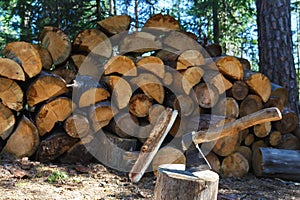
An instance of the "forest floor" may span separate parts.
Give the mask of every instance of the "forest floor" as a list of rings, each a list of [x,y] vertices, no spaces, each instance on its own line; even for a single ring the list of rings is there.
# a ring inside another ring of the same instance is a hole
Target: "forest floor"
[[[2,159],[0,163],[0,199],[6,200],[11,199],[25,200],[38,199],[46,200],[63,199],[97,199],[101,200],[112,199],[153,199],[156,177],[151,173],[147,173],[138,184],[134,184],[129,181],[126,173],[120,173],[107,168],[100,164],[90,164],[86,166],[80,165],[60,165],[42,164],[38,162],[32,162],[26,159],[10,161]],[[233,178],[220,178],[218,200],[271,200],[282,199],[287,200],[300,199],[300,183],[285,181],[279,179],[257,178],[250,174],[241,179]]]

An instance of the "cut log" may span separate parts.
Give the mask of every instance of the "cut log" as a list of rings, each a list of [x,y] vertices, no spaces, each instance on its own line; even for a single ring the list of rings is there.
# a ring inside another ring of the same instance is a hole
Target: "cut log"
[[[255,73],[251,71],[245,71],[244,74],[244,79],[250,90],[251,90],[260,97],[263,101],[265,103],[269,100],[271,93],[271,83],[268,77],[261,73],[255,72],[257,73]]]
[[[15,61],[22,66],[23,69],[27,75],[31,78],[37,75],[41,72],[42,66],[42,62],[39,53],[34,47],[32,44],[25,42],[11,42],[13,43],[8,43],[3,51],[3,55]]]
[[[80,69],[81,65],[85,62],[86,62],[85,60],[89,58],[89,57],[83,54],[74,54],[70,56],[70,60],[72,61],[76,68],[76,69]]]
[[[38,112],[36,119],[36,125],[38,129],[40,136],[44,136],[44,135],[52,130],[56,122],[61,121],[59,122],[63,122],[72,112],[73,108],[75,108],[75,106],[72,101],[71,99],[64,97],[58,97],[44,104]]]
[[[144,117],[148,116],[150,109],[152,106],[153,101],[152,98],[151,98],[145,94],[137,94],[131,97],[129,104],[129,110],[134,116],[139,117]]]
[[[238,152],[246,158],[249,164],[249,167],[253,166],[251,165],[252,163],[252,151],[249,147],[245,146],[239,146],[236,150],[236,152]]]
[[[239,138],[239,134],[232,134],[232,135],[225,137],[221,139],[217,140],[214,146],[213,151],[214,153],[220,156],[228,156],[234,152],[235,152],[237,148],[240,144]]]
[[[97,22],[98,25],[101,31],[102,31],[109,36],[112,36],[123,32],[129,30],[131,21],[131,17],[126,15],[120,15],[118,16],[112,16]]]
[[[167,71],[166,73],[165,71],[165,74],[162,80],[164,84],[164,85],[168,86],[172,85],[173,81],[173,76],[171,72]]]
[[[281,149],[298,150],[300,150],[300,140],[294,135],[290,133],[286,133],[288,134],[284,134],[283,133],[282,138],[280,142],[276,147],[276,148]]]
[[[144,57],[138,61],[136,65],[141,68],[151,72],[162,79],[164,78],[165,74],[164,64],[163,62],[160,58],[152,56],[146,56],[148,57]]]
[[[10,79],[0,77],[0,99],[2,100],[2,104],[3,104],[9,108],[16,111],[19,111],[23,109],[23,92],[19,85],[14,81]]]
[[[203,56],[199,51],[195,50],[186,50],[181,53],[180,54],[177,59],[176,70],[185,70],[189,67],[194,66],[199,66],[205,64],[205,60]]]
[[[58,158],[67,151],[76,143],[78,142],[78,139],[71,137],[61,130],[53,130],[51,134],[47,134],[49,135],[41,141],[36,153],[36,158],[38,161],[46,163],[51,162]]]
[[[198,106],[196,102],[194,102],[192,98],[190,96],[184,95],[180,95],[182,94],[176,95],[173,94],[168,97],[167,97],[165,102],[164,103],[165,105],[174,109],[178,111],[180,116],[183,117],[189,116],[193,113],[197,106]]]
[[[199,67],[191,67],[187,69],[181,74],[183,74],[182,81],[182,87],[184,92],[188,95],[190,94],[190,90],[197,84],[199,83],[204,73],[204,71]]]
[[[148,121],[152,124],[155,124],[160,115],[165,111],[166,107],[160,104],[154,104],[150,109],[148,117]]]
[[[128,106],[131,96],[133,92],[130,85],[127,80],[117,76],[109,75],[111,76],[103,77],[102,78],[102,79],[108,86],[112,92],[112,100],[120,110]]]
[[[282,135],[281,132],[277,131],[272,131],[269,136],[269,143],[271,146],[275,146],[279,145],[282,139]]]
[[[287,133],[289,133],[296,129],[299,120],[297,114],[293,111],[287,108],[284,108],[284,110],[282,114],[282,119],[279,121],[274,123],[276,129],[282,133],[282,134]]]
[[[178,21],[171,16],[169,15],[156,14],[152,16],[151,16],[146,22],[144,26],[146,28],[153,28],[166,31],[175,30],[180,30],[180,25]]]
[[[163,39],[163,44],[164,44],[168,47],[181,51],[190,50],[197,50],[201,52],[202,54],[203,49],[199,43],[193,39],[186,35],[178,31],[170,31],[167,36]]]
[[[108,101],[103,101],[96,104],[90,108],[91,110],[89,114],[89,118],[91,121],[92,127],[95,132],[99,131],[102,128],[108,125],[110,121],[117,112],[115,108],[112,107],[110,102]]]
[[[217,88],[213,85],[205,83],[199,83],[201,84],[197,84],[194,88],[194,91],[196,95],[199,106],[200,106],[203,108],[211,108],[217,104],[219,97],[219,92]]]
[[[115,115],[113,119],[111,120],[109,125],[107,128],[110,132],[114,133],[120,137],[123,138],[129,138],[133,136],[136,136],[137,134],[139,123],[137,117],[127,112],[119,112],[119,113]]]
[[[221,169],[225,177],[242,177],[246,175],[248,173],[249,169],[249,164],[247,160],[241,153],[237,152],[234,153],[226,157],[222,162]]]
[[[155,32],[154,34],[153,34],[143,31],[139,31],[128,35],[123,36],[122,41],[117,43],[119,47],[119,50],[120,54],[132,53],[139,54],[140,54],[153,51],[162,49],[162,45],[160,40],[157,40]]]
[[[53,62],[54,65],[58,65],[63,63],[67,60],[70,55],[72,46],[69,37],[61,30],[55,27],[47,26],[45,26],[42,31],[40,35],[39,40],[40,40],[42,45],[48,50],[51,55]]]
[[[160,165],[167,164],[186,164],[186,158],[182,151],[174,147],[170,146],[164,146],[166,147],[162,147],[157,153],[153,159],[152,164],[152,169],[155,176],[157,176],[158,172],[157,171]]]
[[[168,165],[159,166],[158,175],[154,191],[154,199],[159,200],[167,200],[171,199],[184,200],[188,199],[201,200],[206,200],[208,199],[213,200],[217,200],[218,188],[219,178],[218,174],[212,171],[208,170],[193,172],[185,171],[184,165],[180,164],[174,164]]]
[[[73,114],[67,118],[64,122],[64,129],[69,136],[76,138],[82,138],[88,134],[90,129],[90,127],[88,119],[84,115],[78,114]]]
[[[36,48],[40,56],[42,64],[42,68],[46,70],[50,70],[53,66],[52,67],[53,61],[52,57],[50,53],[46,48],[41,46],[41,45],[34,44],[33,46]]]
[[[300,127],[299,123],[295,129],[294,129],[292,133],[300,140]]]
[[[246,129],[245,129],[241,131],[239,131],[239,135],[240,137],[239,141],[242,142],[244,141],[249,134],[250,132],[248,128]]]
[[[270,148],[260,148],[255,152],[253,154],[252,165],[255,175],[259,177],[278,178],[286,180],[300,181],[300,151],[293,150],[289,150]]]
[[[210,165],[213,171],[218,172],[216,173],[220,173],[221,166],[220,161],[217,155],[212,152],[209,152],[206,156],[206,158]]]
[[[250,94],[241,102],[240,107],[240,116],[242,117],[250,114],[260,110],[263,109],[263,104],[261,98],[259,96]]]
[[[74,51],[75,50],[79,52],[92,53],[95,55],[104,56],[102,57],[108,58],[111,56],[112,52],[112,47],[111,43],[109,39],[102,31],[95,29],[86,29],[79,33],[78,33],[73,42]]]
[[[3,151],[11,154],[19,158],[25,157],[29,157],[33,155],[37,149],[40,141],[39,140],[39,136],[38,131],[36,127],[29,119],[24,116],[23,116],[18,125],[16,129],[9,138],[3,150]]]
[[[220,99],[215,108],[213,108],[213,113],[217,115],[221,115],[225,116],[229,118],[237,118],[239,115],[239,106],[235,99],[230,97],[228,97]]]
[[[269,100],[268,100],[264,106],[267,107],[277,107],[283,114],[284,110],[284,103],[280,97],[276,96],[270,96]]]
[[[155,76],[151,74],[147,73],[141,73],[143,74],[139,74],[139,76],[132,79],[131,79],[130,83],[134,84],[139,88],[147,95],[151,97],[159,103],[162,104],[164,100],[164,88],[160,80]]]
[[[243,100],[248,96],[249,90],[248,85],[243,81],[235,81],[232,87],[231,91],[232,97],[239,101]]]
[[[25,81],[25,75],[23,70],[21,66],[16,62],[10,59],[6,58],[0,58],[0,75],[7,78],[15,80],[18,80]]]
[[[238,59],[235,58],[231,56],[226,56],[224,57],[216,58],[215,62],[217,67],[224,76],[234,80],[242,80],[244,75],[243,69],[241,64]]]
[[[254,142],[255,141],[255,137],[254,134],[248,134],[244,140],[244,144],[247,146],[251,146]]]
[[[219,94],[223,94],[226,90],[228,90],[233,86],[231,82],[227,79],[220,73],[218,71],[212,70],[206,70],[204,76],[203,75],[204,82],[209,83],[215,86],[218,90]]]
[[[12,111],[7,107],[1,103],[0,104],[0,122],[1,120],[0,129],[0,137],[4,140],[8,138],[12,132],[14,128],[16,122],[15,117]]]
[[[137,71],[136,67],[134,63],[129,57],[125,56],[115,56],[111,58],[110,58],[105,65],[104,68],[105,69],[104,74],[107,75],[115,73],[126,76],[135,76],[137,75]]]
[[[42,73],[28,88],[26,93],[27,101],[28,105],[32,107],[33,106],[41,102],[68,92],[69,91],[64,80],[59,76],[52,74],[46,73]]]
[[[99,87],[95,88],[90,88],[82,93],[82,95],[80,96],[78,104],[80,108],[81,108],[96,104],[96,103],[107,100],[110,96],[110,94],[103,86],[99,85]]]
[[[283,87],[274,83],[271,83],[271,96],[278,97],[280,98],[284,105],[286,105],[286,104],[288,100],[288,94],[287,90]]]
[[[251,148],[253,152],[257,149],[261,147],[268,147],[268,146],[264,140],[259,140],[255,141],[252,145]]]
[[[271,122],[266,122],[262,124],[258,124],[253,127],[253,129],[255,136],[257,136],[259,138],[263,138],[269,135],[271,131],[272,125],[271,127]]]

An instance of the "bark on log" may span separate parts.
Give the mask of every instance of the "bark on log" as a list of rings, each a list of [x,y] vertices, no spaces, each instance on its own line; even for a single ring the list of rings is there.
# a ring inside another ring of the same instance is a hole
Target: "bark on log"
[[[300,155],[300,151],[294,150],[289,150],[270,148],[260,148],[255,152],[253,154],[252,165],[255,175],[259,177],[278,178],[286,180],[300,181],[300,159],[299,161]]]
[[[14,81],[10,79],[0,77],[0,99],[2,100],[2,104],[3,104],[9,108],[16,111],[19,111],[23,109],[23,97],[24,95],[22,90],[18,84]]]
[[[72,83],[76,76],[78,72],[77,71],[73,66],[67,64],[64,66],[56,67],[55,69],[50,72],[52,73],[59,76],[64,79],[67,84],[68,84]]]
[[[106,35],[101,31],[96,29],[86,29],[77,34],[73,42],[73,47],[75,51],[88,53],[92,53],[95,55],[104,56],[102,57],[108,58],[111,56],[112,52],[112,46],[110,41]]]
[[[17,158],[28,157],[32,156],[36,151],[38,147],[40,142],[39,135],[38,131],[36,127],[27,117],[23,116],[18,125],[16,129],[9,138],[3,150],[4,152],[9,153],[17,157]]]
[[[260,97],[256,95],[250,94],[241,102],[240,107],[240,116],[242,117],[250,114],[260,110],[263,109],[263,105],[262,101]]]
[[[248,162],[250,168],[252,165],[251,166],[252,162],[252,151],[249,147],[245,146],[239,146],[236,150],[236,152],[238,152],[246,158]]]
[[[158,171],[158,175],[154,191],[154,199],[159,200],[177,199],[180,200],[192,199],[197,200],[206,200],[208,199],[213,200],[217,200],[219,178],[218,174],[212,171],[208,170],[193,172],[184,171],[184,165],[177,164],[168,165],[159,167]]]
[[[15,61],[20,65],[21,65],[26,74],[31,78],[37,75],[41,72],[42,66],[41,58],[40,57],[39,53],[34,47],[32,44],[25,42],[11,42],[13,43],[8,43],[3,51],[3,55]]]
[[[222,54],[222,49],[221,45],[217,44],[208,44],[210,45],[206,45],[205,48],[205,49],[211,57],[220,57]]]
[[[40,136],[44,136],[44,135],[52,130],[56,122],[61,121],[59,122],[63,122],[72,112],[75,107],[75,106],[71,99],[63,97],[58,97],[48,102],[42,106],[38,113],[36,117],[36,125],[39,132]]]
[[[297,114],[293,111],[287,108],[284,108],[284,110],[282,114],[282,119],[279,121],[274,123],[276,129],[282,133],[289,133],[296,129],[299,120]]]
[[[41,45],[34,44],[33,46],[36,48],[40,56],[42,64],[42,68],[45,70],[50,70],[52,67],[53,61],[52,57],[50,53],[46,48],[41,46]]]
[[[251,148],[253,152],[257,149],[261,147],[267,147],[268,146],[264,140],[259,140],[255,141],[252,145]]]
[[[25,75],[23,70],[21,66],[16,62],[8,58],[0,58],[0,75],[7,78],[15,80],[18,80],[25,81]]]
[[[105,75],[107,75],[115,73],[125,76],[135,76],[137,75],[137,71],[136,67],[134,63],[129,57],[125,56],[114,56],[108,60],[104,67],[105,71],[104,72]]]
[[[234,80],[242,80],[244,75],[243,69],[241,64],[238,59],[235,58],[231,56],[224,56],[226,57],[217,58],[215,62],[217,67],[224,76]]]
[[[286,105],[286,104],[288,101],[288,94],[287,90],[283,87],[274,83],[271,83],[271,96],[278,97],[280,98],[284,105]]]
[[[0,138],[1,136],[2,140],[6,140],[9,137],[13,130],[15,125],[16,121],[15,117],[12,111],[7,107],[1,103],[0,104],[0,123],[1,121],[0,128]]]
[[[53,62],[54,65],[58,65],[63,63],[67,60],[70,55],[72,46],[70,40],[66,34],[64,33],[59,29],[55,27],[47,26],[45,26],[42,31],[40,35],[39,40],[40,40],[42,45],[48,50],[51,55]]]
[[[130,27],[131,17],[126,15],[119,15],[117,16],[112,16],[97,22],[98,25],[101,31],[102,31],[109,36],[112,36],[123,32],[129,30]]]
[[[73,114],[67,118],[64,122],[64,129],[68,135],[74,138],[82,138],[88,134],[90,129],[90,127],[89,122],[86,116],[79,114]]]
[[[221,169],[224,175],[228,177],[242,177],[246,175],[248,173],[249,169],[249,164],[247,160],[241,153],[237,152],[234,153],[226,157],[222,162]]]

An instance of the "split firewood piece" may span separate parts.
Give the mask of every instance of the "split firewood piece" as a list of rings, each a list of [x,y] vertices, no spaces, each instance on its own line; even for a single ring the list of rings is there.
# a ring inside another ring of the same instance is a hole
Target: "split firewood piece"
[[[148,52],[162,49],[162,45],[160,40],[157,39],[156,35],[152,34],[148,32],[140,31],[136,32],[134,32],[134,33],[123,36],[122,40],[119,44],[119,50],[120,54],[125,54],[130,52],[137,53],[144,53]]]
[[[132,182],[138,182],[142,177],[146,170],[149,166],[152,160],[157,152],[172,126],[177,116],[177,111],[173,111],[170,109],[166,109],[161,115],[155,124],[149,136],[141,148],[140,154],[139,155],[129,174],[129,177]]]
[[[48,50],[51,55],[53,62],[54,65],[58,65],[64,63],[69,57],[71,52],[72,46],[69,38],[63,31],[58,28],[49,26],[45,26],[42,31],[40,35],[39,40],[40,40],[42,45]]]
[[[244,100],[247,96],[249,92],[249,89],[247,84],[243,81],[235,81],[232,87],[231,91],[232,97],[239,101]]]
[[[101,85],[97,86],[99,87],[94,88],[90,88],[84,91],[81,95],[79,99],[79,100],[78,104],[80,108],[86,107],[102,101],[106,100],[110,97],[110,93]]]
[[[11,42],[13,43],[8,43],[3,51],[3,53],[6,57],[11,59],[17,62],[21,65],[26,74],[31,78],[35,76],[41,72],[42,67],[42,63],[39,52],[34,47],[32,44],[25,42]]]
[[[223,75],[231,79],[236,80],[242,80],[244,76],[244,74],[242,66],[238,59],[234,58],[236,57],[229,56],[225,56],[225,57],[216,58],[215,62],[217,67]]]
[[[88,134],[90,129],[89,121],[88,120],[86,116],[79,114],[73,114],[67,118],[64,122],[64,129],[69,136],[76,138],[82,138]]]
[[[276,129],[282,133],[282,134],[287,133],[289,133],[296,129],[299,120],[297,115],[294,111],[290,110],[292,109],[284,108],[284,110],[282,114],[282,118],[281,120],[274,123]]]
[[[25,81],[25,75],[23,70],[21,66],[16,62],[10,59],[6,58],[0,58],[0,75],[7,78],[15,80],[18,80]]]
[[[131,79],[131,83],[136,85],[138,87],[147,95],[151,97],[159,103],[162,104],[164,100],[164,88],[161,82],[155,75],[148,73],[142,73],[138,75],[140,76]]]
[[[169,15],[156,14],[152,16],[146,21],[146,22],[144,26],[146,28],[153,28],[165,31],[175,30],[179,31],[180,29],[180,25],[178,21],[176,19]]]
[[[237,102],[234,98],[230,97],[227,97],[220,99],[216,106],[213,110],[214,114],[221,115],[223,115],[229,118],[237,118],[239,115],[239,106]]]
[[[0,104],[0,119],[1,123],[0,128],[0,137],[4,140],[9,137],[13,130],[16,122],[15,117],[12,111],[7,107],[1,103]]]
[[[107,128],[110,132],[114,133],[118,136],[122,138],[129,138],[137,135],[136,132],[137,134],[139,123],[137,117],[127,112],[120,112],[114,116],[107,127]]]
[[[184,70],[188,68],[188,67],[195,66],[199,66],[205,64],[205,60],[203,56],[200,51],[194,50],[185,50],[178,56],[177,61],[176,70]]]
[[[254,134],[251,133],[247,135],[244,140],[244,144],[247,146],[251,146],[254,142],[255,141],[255,137]]]
[[[129,110],[134,116],[139,117],[144,117],[148,116],[150,109],[151,108],[153,103],[153,99],[145,94],[137,94],[131,97],[129,104]]]
[[[282,136],[281,132],[277,131],[272,131],[269,136],[269,144],[274,147],[275,146],[279,145],[282,140]]]
[[[89,152],[88,148],[92,147],[96,147],[95,146],[91,146],[95,144],[94,136],[91,134],[89,134],[82,138],[67,150],[59,159],[61,163],[71,164],[78,163],[85,164],[89,164],[94,159],[93,155]]]
[[[36,127],[29,119],[24,116],[23,116],[18,125],[16,129],[9,138],[5,147],[3,151],[12,154],[18,158],[27,157],[29,157],[33,155],[37,149],[39,144],[39,136],[38,131]]]
[[[19,111],[23,109],[23,92],[19,85],[14,81],[10,79],[0,77],[0,99],[1,99],[3,104],[9,108],[16,111]]]
[[[269,100],[271,93],[271,83],[268,77],[263,74],[258,72],[254,73],[253,72],[249,70],[244,72],[244,79],[246,83],[249,87],[249,89],[259,96],[260,96],[264,103],[265,103]]]
[[[260,148],[255,152],[253,154],[252,163],[253,171],[257,177],[279,178],[285,180],[300,181],[300,151],[294,150],[290,150],[270,148]]]
[[[282,98],[281,98],[277,96],[270,96],[269,100],[266,102],[264,106],[267,107],[277,107],[282,113],[284,112],[284,108],[285,106],[283,101]]]
[[[251,167],[252,161],[252,156],[253,152],[252,151],[249,147],[245,146],[239,146],[236,150],[236,152],[238,152],[246,158],[249,164],[249,167]]]
[[[269,135],[271,131],[272,126],[271,123],[272,122],[266,122],[262,124],[258,124],[253,127],[253,131],[256,137],[257,136],[259,138],[263,138]]]
[[[210,170],[203,170],[194,172],[186,171],[184,164],[167,164],[159,167],[158,170],[158,175],[154,191],[154,199],[158,200],[173,199],[181,199],[179,200],[188,199],[193,199],[204,200],[208,199],[213,200],[217,200],[218,192],[219,177],[218,174]]]
[[[54,129],[48,136],[41,141],[39,146],[36,152],[36,159],[41,162],[51,162],[53,161],[62,155],[74,145],[79,139],[71,137],[68,135],[62,130]]]
[[[263,105],[262,101],[260,97],[256,95],[250,94],[241,102],[240,107],[240,116],[242,117],[248,115],[257,111],[263,109]]]
[[[147,118],[150,123],[151,124],[155,124],[155,123],[161,114],[165,111],[166,107],[160,104],[153,104],[149,111],[149,113],[148,118]]]
[[[220,161],[218,157],[215,153],[211,152],[209,152],[206,156],[206,158],[210,165],[213,171],[218,172],[216,173],[220,173],[221,165]]]
[[[190,91],[195,85],[199,83],[204,73],[203,69],[202,69],[199,67],[191,67],[187,69],[181,74],[183,74],[182,81],[182,87],[185,94],[189,95]]]
[[[198,106],[197,102],[193,101],[193,99],[189,96],[180,94],[178,95],[172,94],[166,98],[166,100],[164,103],[165,105],[174,109],[178,111],[180,116],[182,117],[184,116],[188,116],[192,114],[196,107],[197,106]]]
[[[186,35],[177,31],[170,31],[166,37],[164,38],[163,39],[163,44],[167,46],[168,47],[170,47],[180,51],[191,50],[196,50],[200,51],[200,52],[204,50],[198,42]]]
[[[101,30],[106,34],[109,36],[112,36],[123,32],[129,30],[131,21],[131,17],[126,15],[119,15],[117,16],[111,16],[107,18],[97,22],[98,25],[100,29]]]
[[[286,105],[286,104],[288,100],[288,93],[286,89],[286,88],[283,87],[274,83],[271,83],[271,96],[280,98],[284,105]]]
[[[186,158],[183,152],[176,148],[171,146],[164,146],[166,147],[162,147],[157,153],[153,159],[152,164],[152,169],[155,176],[159,175],[157,171],[159,166],[165,164],[186,164]]]
[[[294,135],[290,133],[286,133],[288,134],[283,134],[280,142],[276,147],[276,148],[281,149],[299,150],[300,150],[300,140]]]
[[[71,55],[70,59],[76,68],[76,69],[80,69],[81,65],[85,62],[87,62],[84,60],[88,59],[88,56],[87,56],[83,54],[75,54]]]
[[[112,92],[112,98],[111,98],[119,109],[122,109],[128,106],[129,102],[133,92],[131,87],[127,80],[122,78],[118,76],[111,75],[109,76],[103,76],[102,79],[105,84],[108,85],[108,86]]]
[[[219,92],[217,88],[213,85],[208,83],[200,83],[194,87],[194,91],[196,95],[198,102],[199,106],[200,106],[203,108],[211,108],[214,106],[215,106],[219,99]]]
[[[242,177],[246,175],[248,173],[249,169],[249,164],[247,160],[241,153],[237,152],[236,152],[232,154],[224,158],[224,159],[222,162],[221,169],[224,175],[228,177]]]
[[[205,73],[203,77],[204,82],[209,83],[213,85],[218,89],[219,93],[219,94],[223,94],[225,91],[229,90],[233,86],[231,82],[227,79],[219,72],[215,70],[211,70],[209,71],[205,71]]]
[[[213,57],[220,57],[222,54],[222,49],[221,45],[217,44],[209,44],[205,46],[205,49],[210,56]]]
[[[57,75],[44,72],[43,72],[32,83],[28,88],[26,93],[27,101],[28,105],[32,107],[33,106],[39,103],[49,99],[60,95],[68,92],[69,90],[66,86],[66,82],[61,77]]]
[[[95,29],[86,29],[77,34],[73,42],[73,46],[75,50],[79,52],[92,53],[95,55],[99,55],[103,57],[108,58],[111,56],[112,52],[112,46],[110,41],[106,34],[105,35],[102,31]]]
[[[105,69],[104,74],[107,75],[115,73],[126,76],[135,76],[137,75],[137,71],[136,67],[134,63],[129,57],[125,56],[115,56],[111,58],[110,58],[105,65],[104,68]]]
[[[42,64],[42,68],[46,70],[50,70],[52,68],[53,60],[51,55],[49,51],[45,48],[40,45],[34,44],[33,46],[36,48],[40,56]]]
[[[72,111],[75,107],[75,106],[71,99],[64,97],[58,97],[44,104],[38,112],[36,118],[36,125],[38,129],[40,136],[44,136],[44,135],[52,130],[56,122],[59,122],[57,121],[63,122],[72,112]]]
[[[91,110],[89,113],[89,118],[91,121],[92,127],[95,132],[99,131],[102,128],[108,125],[111,120],[117,112],[117,110],[116,109],[112,107],[111,102],[107,101],[103,101],[96,104],[90,108]]]
[[[151,72],[162,79],[164,78],[165,74],[165,70],[163,61],[160,58],[153,56],[142,57],[136,64],[138,68],[139,67],[146,70]]]

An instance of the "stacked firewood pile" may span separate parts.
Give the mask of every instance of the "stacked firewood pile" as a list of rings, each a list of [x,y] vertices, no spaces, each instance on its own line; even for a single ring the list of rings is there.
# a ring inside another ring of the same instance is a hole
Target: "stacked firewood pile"
[[[103,131],[108,138],[126,151],[138,151],[147,138],[159,115],[168,107],[179,111],[179,115],[168,136],[152,162],[152,166],[155,171],[158,165],[165,163],[184,163],[189,162],[184,152],[175,145],[185,133],[219,126],[267,107],[278,107],[284,118],[279,122],[260,124],[215,142],[207,158],[215,171],[226,176],[244,176],[251,168],[251,162],[255,160],[255,165],[260,165],[261,160],[257,159],[254,153],[260,147],[274,147],[280,149],[300,149],[299,135],[297,131],[298,117],[293,111],[285,107],[288,95],[285,89],[273,83],[263,74],[251,71],[247,60],[225,55],[218,45],[208,45],[202,48],[195,35],[181,30],[178,22],[170,16],[158,14],[149,19],[142,30],[129,33],[131,19],[127,16],[114,16],[98,22],[98,28],[83,30],[72,41],[63,31],[54,27],[45,27],[40,34],[38,45],[25,42],[14,42],[7,44],[3,52],[4,57],[0,59],[0,97],[1,121],[0,132],[3,153],[9,153],[19,157],[30,157],[43,162],[90,162],[93,158],[84,147],[93,141],[99,131]],[[102,148],[99,143],[97,148]]]

